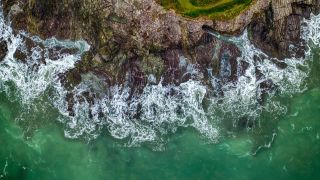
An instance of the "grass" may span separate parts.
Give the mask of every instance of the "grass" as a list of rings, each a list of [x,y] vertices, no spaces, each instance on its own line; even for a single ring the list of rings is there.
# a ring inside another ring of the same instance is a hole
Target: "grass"
[[[193,18],[203,17],[211,19],[221,19],[219,20],[231,19],[238,15],[243,11],[247,9],[254,1],[255,0],[157,0],[161,5],[167,9],[173,9],[177,12],[185,16]]]

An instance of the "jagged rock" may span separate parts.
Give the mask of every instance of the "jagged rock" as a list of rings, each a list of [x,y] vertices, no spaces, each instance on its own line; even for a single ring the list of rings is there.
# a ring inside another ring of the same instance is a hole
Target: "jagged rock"
[[[283,59],[287,57],[304,57],[305,46],[305,42],[301,38],[301,22],[302,18],[308,18],[312,12],[316,14],[319,7],[320,0],[274,0],[269,7],[253,19],[249,26],[249,30],[251,34],[250,38],[254,45],[263,50],[264,52],[273,57],[277,57],[279,59]]]
[[[320,0],[257,0],[247,9],[232,20],[217,20],[205,18],[192,19],[183,17],[172,10],[166,10],[153,0],[70,0],[66,1],[54,0],[3,0],[5,16],[11,18],[15,30],[24,30],[43,38],[54,37],[68,39],[83,39],[91,43],[91,49],[72,72],[70,81],[77,79],[75,74],[91,72],[102,75],[111,84],[121,84],[125,82],[138,92],[147,83],[149,74],[153,74],[159,82],[161,76],[164,84],[170,83],[177,84],[184,82],[191,78],[201,80],[206,84],[209,77],[208,69],[212,69],[213,75],[218,76],[222,82],[236,81],[239,75],[243,74],[248,65],[244,62],[236,60],[242,54],[235,45],[221,41],[205,32],[202,27],[209,27],[213,30],[221,33],[238,34],[248,26],[251,42],[270,56],[280,59],[293,56],[298,57],[304,57],[304,43],[300,36],[300,22],[303,17],[308,18],[311,12],[317,13],[320,8]],[[192,64],[199,70],[199,74],[196,76],[189,72]],[[282,69],[286,66],[280,61],[275,61]],[[181,61],[185,61],[185,65],[181,65]]]

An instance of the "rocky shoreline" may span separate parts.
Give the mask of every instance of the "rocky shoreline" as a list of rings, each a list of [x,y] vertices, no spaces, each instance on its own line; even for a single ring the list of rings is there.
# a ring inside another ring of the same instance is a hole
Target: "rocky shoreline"
[[[246,63],[238,59],[242,52],[237,45],[211,35],[209,31],[218,32],[227,36],[235,36],[240,34],[247,28],[250,41],[269,56],[275,58],[274,62],[281,68],[285,68],[286,64],[280,60],[289,57],[304,57],[305,43],[301,37],[301,19],[309,17],[311,13],[318,14],[320,9],[320,0],[257,0],[246,10],[231,20],[217,20],[205,18],[192,19],[184,17],[171,10],[166,10],[153,0],[97,0],[93,1],[87,0],[2,0],[4,12],[6,17],[16,31],[22,30],[44,38],[55,37],[59,39],[84,39],[91,45],[91,49],[76,66],[76,68],[66,73],[62,78],[65,86],[72,88],[81,82],[81,74],[92,73],[104,80],[109,87],[118,84],[125,84],[131,88],[131,95],[139,94],[147,84],[154,83],[173,84],[178,85],[191,79],[197,79],[208,85],[210,76],[218,77],[222,83],[234,81],[243,74],[247,67]],[[266,91],[272,87],[272,82],[262,82],[261,85]],[[188,65],[192,65],[198,70],[197,75],[191,74]],[[212,73],[208,74],[208,69],[212,69]],[[18,59],[19,53],[15,54]]]

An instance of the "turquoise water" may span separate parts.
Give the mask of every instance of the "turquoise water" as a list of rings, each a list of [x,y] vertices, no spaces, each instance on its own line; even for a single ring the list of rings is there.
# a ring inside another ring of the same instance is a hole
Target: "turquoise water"
[[[277,68],[267,59],[257,63],[252,60],[255,54],[262,53],[250,44],[245,36],[229,39],[241,47],[243,60],[250,64],[246,74],[238,80],[237,85],[231,83],[224,86],[224,95],[221,99],[217,98],[205,99],[206,87],[197,81],[189,81],[177,87],[147,86],[143,94],[129,105],[125,100],[127,96],[126,91],[122,92],[116,87],[105,87],[99,78],[89,73],[82,76],[82,82],[71,91],[75,100],[73,109],[75,116],[69,116],[65,99],[67,91],[56,79],[59,75],[73,68],[76,62],[80,61],[82,55],[90,47],[83,41],[74,42],[68,41],[59,41],[55,39],[42,40],[24,33],[13,35],[11,28],[5,24],[0,12],[0,40],[8,42],[9,52],[0,65],[0,179],[150,179],[320,179],[320,157],[320,41],[319,17],[313,17],[304,31],[305,39],[309,41],[311,49],[306,59],[286,59],[288,66],[284,71]],[[269,94],[262,108],[257,102],[257,87],[255,70],[255,62],[265,79],[271,79],[277,87],[277,92]],[[137,111],[135,103],[143,102],[141,119],[132,119],[131,111]],[[90,105],[83,94],[88,88],[95,98],[98,103]],[[26,63],[18,61],[12,54],[19,49],[26,54]],[[255,122],[252,126],[243,127],[236,119],[246,118]],[[34,43],[33,49],[27,49],[26,40],[31,39]],[[176,91],[184,98],[166,95],[172,90]],[[106,99],[103,93],[111,89],[112,99]],[[58,54],[54,61],[48,54],[52,51]],[[97,117],[100,109],[107,118]],[[59,48],[76,51],[62,53]]]

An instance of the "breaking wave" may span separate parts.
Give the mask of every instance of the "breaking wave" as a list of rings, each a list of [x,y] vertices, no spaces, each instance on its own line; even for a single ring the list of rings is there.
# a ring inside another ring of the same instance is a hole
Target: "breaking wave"
[[[287,108],[271,98],[275,95],[290,95],[304,91],[306,87],[304,81],[309,72],[308,61],[310,54],[310,47],[306,53],[306,58],[297,59],[293,58],[283,60],[287,67],[282,69],[275,64],[274,60],[252,45],[248,39],[246,31],[242,36],[230,39],[243,51],[237,62],[246,62],[249,66],[236,82],[221,84],[219,77],[211,76],[211,87],[207,87],[199,80],[190,80],[179,85],[164,85],[161,81],[157,84],[148,83],[141,94],[130,98],[130,88],[125,85],[118,85],[111,87],[106,86],[101,79],[92,73],[83,74],[81,83],[72,90],[67,91],[60,82],[60,75],[75,67],[75,63],[81,60],[82,54],[91,48],[85,41],[60,41],[54,38],[45,40],[30,35],[24,32],[15,33],[4,19],[2,12],[0,12],[0,41],[6,43],[8,51],[4,59],[0,61],[0,90],[6,92],[8,96],[19,101],[23,107],[30,107],[35,100],[47,95],[60,114],[58,120],[65,125],[65,136],[69,138],[76,138],[85,137],[90,139],[98,137],[106,128],[113,138],[126,140],[128,146],[134,146],[146,142],[164,142],[167,136],[174,133],[180,128],[191,127],[198,131],[201,135],[212,142],[216,142],[222,134],[221,121],[231,121],[234,125],[243,117],[254,120],[258,120],[262,111],[272,112],[278,114],[285,113]],[[306,20],[302,30],[304,40],[311,41],[315,45],[319,45],[320,35],[319,29],[320,21],[318,16],[311,16],[310,20]],[[270,91],[263,106],[259,100],[263,94],[262,82],[271,83],[277,91]],[[212,87],[216,89],[221,89],[224,94],[220,96],[211,96],[209,92]],[[68,107],[70,102],[66,100],[69,93],[73,96],[72,116]],[[193,73],[198,71],[192,68]],[[256,75],[258,69],[260,76]]]

